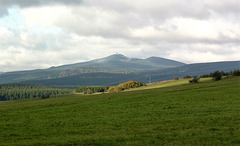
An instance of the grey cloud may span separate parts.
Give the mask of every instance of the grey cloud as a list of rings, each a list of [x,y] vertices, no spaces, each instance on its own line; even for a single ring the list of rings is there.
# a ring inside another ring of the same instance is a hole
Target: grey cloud
[[[21,7],[35,6],[42,5],[60,4],[64,4],[69,5],[78,4],[82,3],[82,0],[36,0],[38,1],[30,0],[1,0],[0,3],[1,6],[8,6],[6,7],[13,5],[17,5]]]
[[[72,5],[81,4],[82,2],[82,0],[0,0],[0,16],[3,15],[7,14],[7,9],[12,6],[27,7],[37,6],[52,5],[61,4],[68,5]]]
[[[221,2],[216,0],[210,0],[212,1],[206,0],[203,2],[206,7],[211,10],[224,15],[233,13],[234,14],[239,16],[240,10],[240,1],[238,0],[221,0]]]

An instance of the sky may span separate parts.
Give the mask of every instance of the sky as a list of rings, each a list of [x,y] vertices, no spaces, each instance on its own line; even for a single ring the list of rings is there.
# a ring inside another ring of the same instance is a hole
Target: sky
[[[51,0],[0,0],[0,72],[48,68],[48,67],[87,61],[108,56],[117,53],[130,57],[143,58],[154,56],[162,57],[179,61],[190,64],[195,63],[240,60],[240,0],[145,0]]]

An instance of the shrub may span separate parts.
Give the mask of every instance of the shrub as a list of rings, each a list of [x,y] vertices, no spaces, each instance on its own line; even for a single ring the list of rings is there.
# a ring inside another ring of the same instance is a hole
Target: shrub
[[[184,79],[188,79],[192,77],[188,75],[186,75],[185,74]]]
[[[213,76],[214,80],[219,81],[217,80],[221,80],[223,75],[222,72],[218,71],[214,71],[216,72],[212,73],[212,78]]]
[[[123,91],[123,88],[119,87],[115,87],[113,91],[115,92],[119,92]]]
[[[189,83],[198,83],[200,79],[201,78],[197,78],[197,76],[193,76],[195,77],[191,80],[189,80]]]
[[[118,85],[118,87],[122,88],[123,90],[131,88],[136,88],[144,85],[140,82],[138,81],[127,81],[129,82],[125,82]]]
[[[175,77],[174,80],[179,80],[179,78],[177,77]]]
[[[115,88],[116,87],[111,87],[106,91],[109,93],[113,93]]]
[[[84,94],[92,94],[94,92],[92,90],[88,89],[85,91],[84,90]]]
[[[107,92],[109,93],[116,92],[124,91],[126,89],[135,88],[146,85],[147,84],[142,84],[141,82],[137,81],[127,81],[129,82],[125,82],[120,84],[116,87],[110,87]]]

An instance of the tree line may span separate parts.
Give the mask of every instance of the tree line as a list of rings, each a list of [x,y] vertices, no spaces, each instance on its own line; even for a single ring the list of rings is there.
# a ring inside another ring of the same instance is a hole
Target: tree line
[[[81,86],[83,87],[78,87],[76,90],[77,93],[92,94],[92,93],[101,92],[107,92],[107,91],[109,87],[107,86],[97,86],[93,87],[95,86],[90,87],[92,86],[86,87],[85,87]]]
[[[226,72],[220,71],[216,71],[209,74],[205,74],[200,76],[200,78],[212,77],[216,80],[220,80],[222,77],[223,76],[240,76],[240,70],[233,70],[235,71]]]
[[[0,85],[0,100],[13,100],[29,98],[41,98],[43,99],[48,98],[51,96],[56,96],[60,94],[68,94],[72,92],[72,90],[70,89],[59,88],[42,86],[31,85],[21,84],[2,84],[4,85]]]
[[[189,80],[189,83],[195,83],[199,82],[200,78],[204,78],[211,77],[216,81],[217,81],[221,80],[223,76],[231,77],[232,76],[240,76],[240,70],[233,70],[235,71],[225,72],[221,71],[217,71],[207,74],[201,75],[200,77],[194,76],[192,80]]]

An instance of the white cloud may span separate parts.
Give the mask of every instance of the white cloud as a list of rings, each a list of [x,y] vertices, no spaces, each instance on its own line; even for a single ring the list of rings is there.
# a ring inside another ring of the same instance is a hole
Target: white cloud
[[[132,57],[137,57],[144,58],[152,56],[159,56],[182,61],[187,63],[200,62],[232,60],[239,60],[240,52],[240,18],[238,0],[225,0],[221,2],[214,0],[195,0],[191,1],[187,0],[182,1],[174,0],[167,1],[141,0],[135,3],[125,0],[102,0],[98,1],[92,0],[78,2],[80,1],[71,0],[69,5],[64,0],[52,1],[46,1],[34,3],[32,1],[12,0],[0,2],[2,15],[0,15],[0,71],[7,71],[38,68],[44,68],[52,66],[80,62],[107,56],[117,52]],[[5,12],[8,8],[8,13]]]

